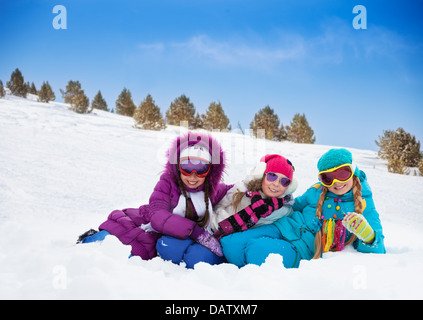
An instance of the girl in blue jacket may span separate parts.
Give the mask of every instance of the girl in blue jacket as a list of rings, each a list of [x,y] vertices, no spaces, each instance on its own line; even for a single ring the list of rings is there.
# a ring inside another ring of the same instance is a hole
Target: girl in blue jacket
[[[293,207],[294,213],[290,216],[281,218],[272,224],[230,235],[221,239],[222,248],[227,261],[241,267],[249,263],[261,265],[270,253],[282,254],[284,267],[298,267],[301,259],[319,259],[325,251],[342,251],[346,245],[352,244],[357,251],[368,253],[385,253],[384,238],[381,223],[372,198],[372,193],[364,172],[358,169],[350,152],[345,149],[331,149],[321,157],[318,163],[319,177],[320,183],[314,185],[301,196],[296,199]]]

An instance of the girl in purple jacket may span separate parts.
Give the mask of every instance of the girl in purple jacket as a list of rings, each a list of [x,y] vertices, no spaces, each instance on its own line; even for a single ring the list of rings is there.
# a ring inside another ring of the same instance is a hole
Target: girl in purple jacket
[[[132,246],[131,255],[140,257],[145,260],[151,259],[158,255],[177,264],[184,261],[189,269],[201,261],[216,265],[225,261],[219,241],[213,237],[211,227],[213,208],[225,195],[232,186],[221,183],[225,167],[225,156],[220,144],[210,134],[189,132],[183,136],[176,138],[167,152],[167,162],[164,170],[150,198],[149,203],[138,208],[130,208],[111,212],[107,220],[99,226],[99,232],[92,229],[79,237],[78,243],[85,243],[103,240],[108,234],[115,235],[123,244]]]

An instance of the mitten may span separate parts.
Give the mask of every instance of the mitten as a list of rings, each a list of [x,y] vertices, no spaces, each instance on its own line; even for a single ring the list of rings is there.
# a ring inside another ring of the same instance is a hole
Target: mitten
[[[253,210],[257,217],[262,218],[266,217],[272,213],[273,211],[278,209],[283,206],[284,202],[284,198],[269,198],[263,199],[260,193],[261,192],[254,192],[253,194],[252,192],[251,204],[250,208]]]
[[[195,225],[193,230],[190,236],[189,237],[198,243],[207,248],[212,252],[218,256],[222,257],[223,253],[222,248],[219,242],[215,237],[205,230],[201,228],[197,225]]]
[[[267,198],[262,200],[273,209],[272,211],[276,210],[282,207],[283,207],[284,203],[284,198]]]
[[[216,233],[218,239],[224,236],[231,234],[235,232],[239,232],[248,229],[252,227],[257,223],[260,218],[264,218],[268,216],[275,210],[280,208],[284,203],[284,198],[274,198],[262,199],[261,194],[258,192],[248,194],[251,196],[251,205],[241,210],[235,214],[220,222],[219,223],[219,233]]]
[[[374,240],[375,236],[374,230],[372,228],[363,215],[353,212],[344,217],[342,223],[345,228],[350,232],[357,236],[360,240],[366,243],[370,243]]]

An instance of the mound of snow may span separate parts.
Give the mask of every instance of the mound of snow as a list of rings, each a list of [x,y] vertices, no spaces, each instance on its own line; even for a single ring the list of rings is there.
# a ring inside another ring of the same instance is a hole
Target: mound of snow
[[[350,247],[340,253],[328,253],[318,261],[302,261],[299,269],[289,270],[283,268],[281,256],[271,255],[261,267],[250,265],[240,269],[230,264],[212,266],[200,263],[192,271],[157,258],[145,262],[136,257],[128,259],[130,248],[121,244],[115,237],[107,237],[103,243],[74,245],[78,235],[91,228],[96,228],[113,209],[139,206],[146,203],[158,179],[165,160],[165,153],[170,141],[184,129],[171,126],[164,131],[156,132],[135,129],[131,118],[99,111],[86,115],[77,114],[68,110],[68,105],[56,102],[42,103],[7,95],[0,103],[0,299],[265,299],[331,299],[342,298],[422,299],[423,240],[422,177],[396,175],[387,172],[386,166],[373,151],[351,149],[360,168],[366,172],[383,225],[388,254],[384,255],[360,254]],[[317,180],[316,160],[332,146],[300,144],[264,141],[233,133],[215,133],[228,155],[229,163],[225,182],[230,183],[243,178],[249,168],[265,153],[281,153],[294,163],[299,186],[295,195],[300,195]]]

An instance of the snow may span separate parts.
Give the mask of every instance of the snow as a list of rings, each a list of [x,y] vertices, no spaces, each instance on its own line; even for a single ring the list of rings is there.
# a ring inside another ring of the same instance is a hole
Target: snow
[[[284,269],[281,256],[271,255],[261,267],[250,265],[240,269],[230,263],[214,266],[200,263],[192,270],[155,258],[149,261],[143,261],[137,257],[128,259],[130,248],[121,244],[116,238],[108,236],[103,243],[76,245],[77,236],[91,228],[97,228],[112,210],[139,206],[147,202],[162,169],[165,159],[164,154],[171,140],[186,129],[170,126],[166,130],[157,132],[135,129],[131,118],[99,111],[83,115],[68,110],[68,105],[56,102],[40,103],[31,95],[26,99],[6,95],[0,103],[0,299],[316,299],[422,299],[423,240],[422,177],[388,174],[385,162],[379,159],[375,151],[351,149],[359,168],[365,171],[374,194],[374,198],[384,229],[387,255],[361,254],[350,247],[339,253],[328,253],[320,260],[302,261],[299,269]],[[265,153],[281,153],[293,162],[299,186],[294,195],[300,195],[317,180],[316,160],[332,146],[263,141],[235,133],[214,133],[228,154],[229,162],[225,182],[232,183],[243,178],[249,168]]]

